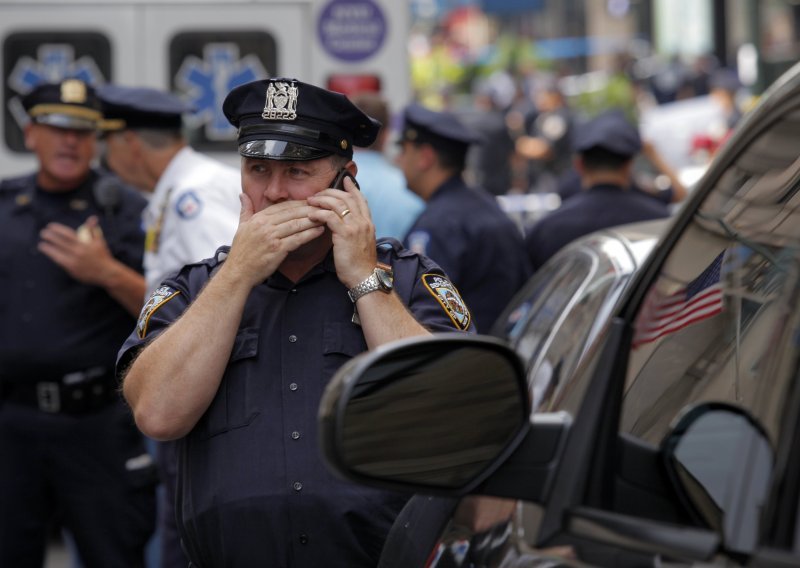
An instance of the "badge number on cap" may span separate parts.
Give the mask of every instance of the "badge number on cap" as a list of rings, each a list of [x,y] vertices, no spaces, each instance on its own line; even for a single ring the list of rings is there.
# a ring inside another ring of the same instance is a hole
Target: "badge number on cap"
[[[298,96],[298,88],[294,82],[290,83],[278,81],[270,83],[267,89],[265,106],[261,116],[266,120],[292,120],[296,119],[296,115]]]
[[[461,330],[465,330],[469,327],[471,320],[471,315],[465,303],[453,284],[443,276],[436,274],[423,274],[422,280],[426,287],[430,292],[440,303],[457,328]]]

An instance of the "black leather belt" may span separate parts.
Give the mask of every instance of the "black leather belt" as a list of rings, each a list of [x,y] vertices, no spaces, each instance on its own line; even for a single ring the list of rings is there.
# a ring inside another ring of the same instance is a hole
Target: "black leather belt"
[[[83,371],[72,372],[52,380],[37,381],[19,380],[1,380],[0,385],[0,400],[36,408],[43,412],[55,414],[82,414],[99,410],[120,399],[114,377],[102,368],[94,368]]]

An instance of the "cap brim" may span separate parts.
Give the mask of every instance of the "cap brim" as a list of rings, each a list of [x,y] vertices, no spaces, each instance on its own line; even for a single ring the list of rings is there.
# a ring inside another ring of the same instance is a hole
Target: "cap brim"
[[[261,159],[305,161],[317,159],[332,155],[332,152],[296,143],[283,140],[273,140],[271,139],[265,140],[260,139],[244,142],[239,145],[239,154],[244,157]]]
[[[98,125],[97,121],[85,118],[61,114],[43,114],[32,119],[36,123],[64,129],[81,130],[93,131],[97,129]]]

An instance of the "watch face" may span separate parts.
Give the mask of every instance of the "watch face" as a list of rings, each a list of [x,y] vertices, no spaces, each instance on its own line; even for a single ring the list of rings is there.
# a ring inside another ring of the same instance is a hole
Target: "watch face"
[[[379,283],[383,289],[387,290],[391,290],[393,287],[393,277],[392,273],[378,268],[375,272],[377,276]]]

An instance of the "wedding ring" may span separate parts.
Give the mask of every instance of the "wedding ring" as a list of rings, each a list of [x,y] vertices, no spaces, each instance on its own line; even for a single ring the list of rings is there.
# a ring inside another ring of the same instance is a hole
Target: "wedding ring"
[[[346,215],[350,214],[350,209],[346,209],[340,213],[340,216],[343,220]]]

